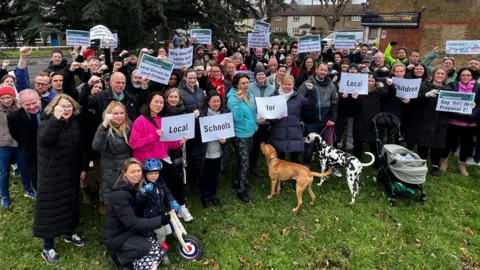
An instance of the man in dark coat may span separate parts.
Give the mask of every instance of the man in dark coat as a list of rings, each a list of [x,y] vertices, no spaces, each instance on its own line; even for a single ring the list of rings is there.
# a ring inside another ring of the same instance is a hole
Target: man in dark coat
[[[263,49],[259,48],[254,48],[256,49],[253,49],[254,54],[252,56],[252,53],[246,57],[245,61],[245,65],[250,71],[254,72],[256,67],[257,67],[258,63],[261,63],[264,68],[267,66],[268,60],[263,57]]]

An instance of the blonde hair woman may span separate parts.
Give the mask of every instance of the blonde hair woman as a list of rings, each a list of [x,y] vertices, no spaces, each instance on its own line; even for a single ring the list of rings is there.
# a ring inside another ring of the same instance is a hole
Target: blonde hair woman
[[[80,129],[74,117],[80,113],[80,106],[73,98],[64,94],[58,94],[46,108],[38,129],[37,149],[38,165],[37,169],[38,177],[38,186],[33,229],[34,237],[43,238],[43,249],[42,256],[48,264],[56,264],[60,257],[53,247],[54,237],[63,236],[65,242],[72,243],[77,246],[83,246],[86,241],[74,232],[79,224],[79,203],[80,185],[84,182],[88,165],[87,159],[83,151],[83,144]]]
[[[131,128],[131,124],[127,114],[125,106],[120,101],[112,101],[107,107],[103,114],[103,121],[96,131],[92,144],[92,149],[101,153],[100,166],[101,170],[100,193],[100,205],[98,209],[101,215],[105,215],[106,211],[105,205],[108,205],[108,199],[114,185],[121,173],[123,161],[132,156],[131,150],[128,144]]]

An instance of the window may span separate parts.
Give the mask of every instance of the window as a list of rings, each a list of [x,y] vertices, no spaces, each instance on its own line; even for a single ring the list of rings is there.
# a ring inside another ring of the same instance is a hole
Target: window
[[[273,32],[281,32],[281,31],[280,27],[273,27]]]
[[[299,34],[299,28],[293,28],[293,34]]]
[[[300,17],[298,16],[294,16],[293,19],[294,22],[296,22],[300,21]]]
[[[351,21],[356,22],[360,22],[361,20],[361,16],[351,16]]]
[[[274,21],[282,21],[282,17],[280,16],[275,16],[274,19]]]

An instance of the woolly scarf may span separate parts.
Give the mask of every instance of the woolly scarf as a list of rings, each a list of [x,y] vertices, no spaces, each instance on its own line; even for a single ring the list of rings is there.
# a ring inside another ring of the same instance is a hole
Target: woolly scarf
[[[222,97],[222,100],[225,100],[225,95],[226,89],[224,85],[224,75],[222,74],[219,75],[221,76],[219,79],[215,80],[211,74],[210,74],[208,78],[210,83],[212,84],[215,89],[219,92]]]
[[[165,117],[170,116],[174,116],[182,114],[186,113],[185,112],[185,107],[182,100],[175,106],[169,105],[167,102],[165,105]]]
[[[292,96],[294,92],[293,88],[289,93],[285,93],[281,87],[278,90],[278,91],[280,95],[284,95],[287,101],[288,101],[291,96]]]

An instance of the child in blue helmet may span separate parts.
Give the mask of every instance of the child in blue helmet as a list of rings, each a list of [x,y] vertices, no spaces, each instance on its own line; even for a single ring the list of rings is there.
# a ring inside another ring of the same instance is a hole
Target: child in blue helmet
[[[177,212],[180,210],[180,206],[176,201],[162,179],[158,176],[162,168],[162,162],[158,159],[146,159],[143,168],[145,176],[145,184],[136,195],[136,203],[141,206],[143,206],[143,213],[145,218],[151,218],[159,216],[171,217],[169,215],[165,215],[166,211],[166,205],[170,205],[171,208]],[[168,224],[153,231],[156,233],[158,243],[162,243],[171,230]],[[162,259],[162,264],[166,265],[171,264],[167,256]]]

